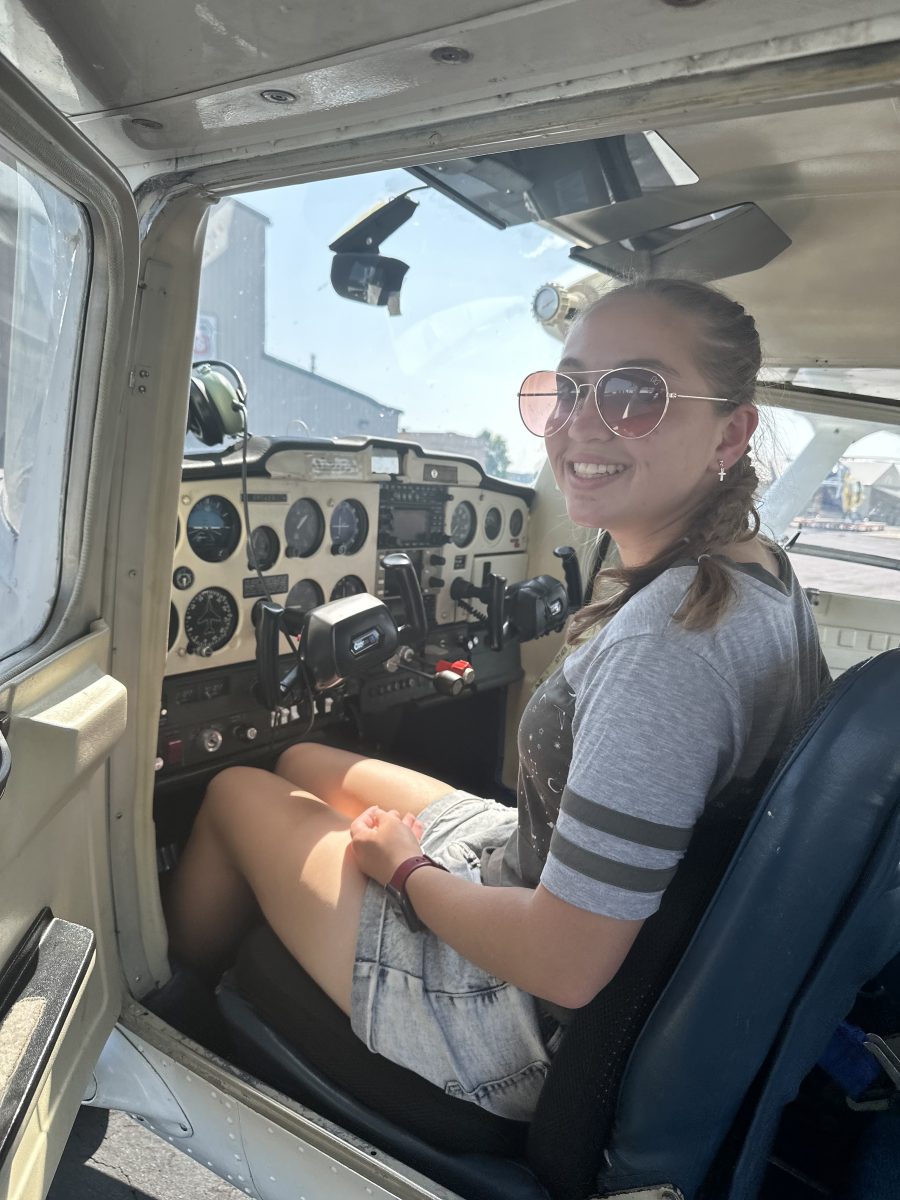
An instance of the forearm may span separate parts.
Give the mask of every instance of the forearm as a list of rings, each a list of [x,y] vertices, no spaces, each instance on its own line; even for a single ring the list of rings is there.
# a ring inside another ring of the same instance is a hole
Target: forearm
[[[585,1002],[583,983],[574,977],[571,948],[556,930],[547,930],[535,903],[535,892],[526,888],[481,886],[444,872],[425,868],[412,873],[407,884],[408,893],[418,916],[435,934],[468,960],[501,979],[547,1000],[573,1007]],[[601,979],[596,990],[606,981]]]
[[[629,950],[642,922],[615,918],[582,909],[559,898],[539,884],[535,890],[515,887],[489,887],[425,866],[412,872],[406,882],[407,893],[419,917],[439,938],[481,969],[530,993],[566,1007],[583,1006],[612,979]],[[350,827],[353,851],[361,871],[384,887],[404,861],[421,853],[421,831],[415,819],[371,806]]]

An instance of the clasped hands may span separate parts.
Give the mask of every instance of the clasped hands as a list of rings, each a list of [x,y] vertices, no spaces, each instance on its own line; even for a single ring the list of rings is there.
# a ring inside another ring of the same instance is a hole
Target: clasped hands
[[[422,854],[420,840],[424,832],[424,827],[416,817],[408,813],[402,816],[395,810],[385,810],[377,806],[371,806],[353,820],[350,826],[351,847],[357,863],[362,872],[383,886],[389,882],[397,868],[407,859]]]

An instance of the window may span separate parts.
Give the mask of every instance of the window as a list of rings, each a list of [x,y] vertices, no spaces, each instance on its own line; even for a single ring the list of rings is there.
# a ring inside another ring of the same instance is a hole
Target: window
[[[764,495],[763,514],[779,511],[775,532],[791,540],[792,567],[804,587],[848,595],[900,601],[900,426],[848,418],[770,410],[769,427],[756,453],[771,484],[771,495]]]
[[[0,612],[0,656],[8,655],[33,641],[47,622],[57,592],[60,571],[63,509],[74,386],[77,373],[91,253],[88,223],[79,204],[0,149],[0,335]]]

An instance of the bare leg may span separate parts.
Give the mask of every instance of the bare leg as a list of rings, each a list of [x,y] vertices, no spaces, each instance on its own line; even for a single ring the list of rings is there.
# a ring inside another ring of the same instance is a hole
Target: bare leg
[[[189,964],[213,976],[228,964],[254,916],[255,901],[281,941],[337,1005],[349,1014],[353,963],[366,877],[358,870],[349,847],[348,820],[312,796],[271,773],[238,766],[222,772],[212,780],[165,899],[172,951]]]
[[[274,768],[278,775],[314,795],[351,820],[373,804],[417,816],[429,803],[453,790],[447,784],[428,775],[384,761],[313,743],[299,743],[283,752]]]

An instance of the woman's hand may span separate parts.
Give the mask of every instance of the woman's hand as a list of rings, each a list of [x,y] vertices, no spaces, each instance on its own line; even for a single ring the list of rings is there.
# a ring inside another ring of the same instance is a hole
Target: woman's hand
[[[421,853],[420,841],[424,828],[417,818],[408,813],[401,817],[396,810],[388,811],[372,805],[350,824],[351,845],[358,865],[365,874],[383,886],[388,883],[399,865],[407,859]]]

